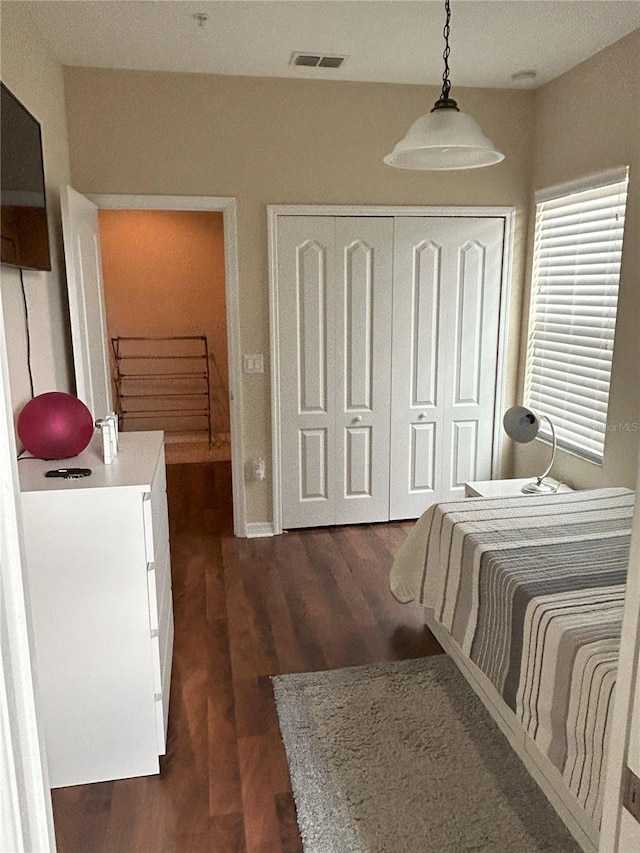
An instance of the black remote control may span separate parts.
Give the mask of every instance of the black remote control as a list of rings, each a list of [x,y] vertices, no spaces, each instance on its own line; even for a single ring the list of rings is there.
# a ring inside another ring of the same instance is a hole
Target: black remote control
[[[61,468],[57,469],[53,469],[46,472],[45,477],[53,477],[69,479],[77,479],[89,476],[92,472],[92,470],[88,468]]]

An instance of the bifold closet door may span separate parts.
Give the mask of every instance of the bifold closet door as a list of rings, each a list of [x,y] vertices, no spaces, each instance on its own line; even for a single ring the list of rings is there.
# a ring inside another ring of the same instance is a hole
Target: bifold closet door
[[[282,528],[383,521],[389,518],[389,476],[391,336],[393,225],[392,217],[336,217],[292,216],[279,219],[277,261],[280,364],[280,411]]]
[[[395,221],[394,251],[390,519],[417,518],[432,502],[463,497],[465,481],[491,478],[504,230],[503,218],[441,217],[398,217]]]

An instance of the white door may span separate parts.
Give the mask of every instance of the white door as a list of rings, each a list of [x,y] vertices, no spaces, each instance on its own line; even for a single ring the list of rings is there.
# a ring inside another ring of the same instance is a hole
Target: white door
[[[46,758],[36,706],[37,672],[33,658],[30,633],[31,609],[26,583],[25,557],[13,408],[10,396],[3,304],[0,298],[0,631],[1,635],[0,652],[0,850],[34,850],[53,853],[56,847]]]
[[[416,518],[435,501],[463,498],[465,481],[491,478],[504,230],[503,218],[423,217],[397,217],[395,221],[393,301],[393,375],[392,382],[390,519]]]
[[[73,350],[75,367],[77,396],[87,405],[95,420],[104,417],[113,411],[110,371],[105,314],[97,205],[71,188],[64,187],[61,196],[62,220]]]
[[[336,266],[335,337],[337,463],[335,474],[336,515],[334,524],[388,521],[390,416],[389,399],[391,360],[393,218],[339,217],[335,221]]]
[[[278,229],[278,312],[281,378],[280,432],[281,448],[282,523],[284,528],[387,520],[389,484],[389,411],[393,220],[389,217],[291,217],[281,217]]]

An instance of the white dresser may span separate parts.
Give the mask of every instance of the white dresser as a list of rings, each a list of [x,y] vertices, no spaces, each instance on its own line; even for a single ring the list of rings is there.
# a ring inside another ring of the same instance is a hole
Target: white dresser
[[[52,788],[70,785],[159,773],[159,755],[165,753],[173,637],[173,621],[163,432],[121,432],[119,452],[112,464],[103,465],[99,435],[86,451],[71,460],[46,461],[25,459],[19,462],[29,593],[31,598],[39,690],[38,709],[44,730]],[[92,468],[91,477],[71,480],[44,477],[46,470],[66,466]]]

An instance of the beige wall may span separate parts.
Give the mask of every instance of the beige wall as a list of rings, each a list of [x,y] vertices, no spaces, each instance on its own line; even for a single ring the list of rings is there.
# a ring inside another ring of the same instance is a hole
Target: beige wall
[[[533,174],[533,189],[542,188],[621,165],[630,165],[630,178],[609,409],[608,425],[623,425],[621,429],[607,431],[604,464],[597,466],[559,450],[553,474],[580,488],[620,485],[635,488],[640,432],[640,414],[640,166],[640,31],[636,31],[536,92],[535,105],[535,154]],[[516,475],[523,476],[543,469],[548,459],[548,447],[536,442],[516,448]],[[525,310],[521,370],[524,365],[527,315]]]
[[[73,182],[80,192],[230,196],[237,198],[242,352],[265,354],[266,374],[243,377],[245,460],[260,456],[270,459],[270,416],[267,233],[267,204],[511,205],[519,212],[512,317],[519,317],[524,232],[522,212],[528,200],[532,146],[532,92],[460,89],[454,93],[462,108],[477,117],[486,133],[507,156],[502,165],[463,173],[423,173],[398,170],[383,166],[382,159],[416,117],[428,111],[439,92],[432,87],[325,82],[67,68],[65,72]],[[254,522],[271,519],[270,478],[263,483],[247,482],[247,518]],[[511,363],[517,363],[518,324],[516,319],[511,340]]]
[[[51,390],[74,391],[73,371],[70,349],[66,285],[60,233],[59,188],[70,181],[69,156],[62,68],[41,39],[28,11],[15,3],[2,3],[0,76],[11,91],[41,123],[52,263],[52,272],[23,271],[28,304],[31,338],[34,386],[36,394]],[[2,265],[0,290],[4,309],[13,411],[18,411],[30,397],[27,361],[24,311],[18,271]]]
[[[224,245],[223,213],[199,211],[99,210],[99,222],[108,334],[112,336],[163,336],[206,335],[209,345],[212,398],[212,425],[215,433],[229,433]],[[186,428],[187,420],[173,420],[175,427]],[[179,383],[170,384],[169,390],[182,390]],[[202,419],[198,419],[194,428],[202,428]],[[194,369],[194,363],[189,362],[189,370]],[[217,382],[216,368],[221,378]]]
[[[385,168],[380,160],[416,116],[427,111],[438,90],[426,87],[223,77],[77,69],[65,69],[73,183],[83,192],[234,196],[238,199],[242,351],[269,353],[266,208],[269,203],[514,205],[518,212],[509,355],[512,397],[515,402],[515,368],[518,357],[521,383],[524,351],[518,347],[525,241],[524,221],[529,191],[623,163],[632,166],[626,235],[640,233],[640,55],[640,35],[637,31],[535,93],[470,89],[454,92],[464,109],[474,115],[508,157],[499,166],[467,173],[417,173]],[[42,123],[54,270],[50,273],[25,272],[31,319],[35,391],[73,389],[63,266],[59,235],[58,188],[70,179],[62,70],[40,38],[23,4],[2,4],[2,79]],[[640,424],[639,344],[640,294],[636,285],[640,270],[640,244],[626,236],[610,407],[610,423]],[[604,467],[597,467],[560,452],[555,473],[578,487],[634,482],[638,434],[622,430],[608,433]],[[24,320],[17,272],[3,266],[1,287],[6,319],[12,394],[16,411],[28,398]],[[245,457],[270,456],[270,390],[267,374],[243,378]],[[259,521],[271,518],[269,481],[263,484],[248,483],[248,520]],[[546,449],[537,444],[516,448],[516,473],[526,475],[544,463]]]

